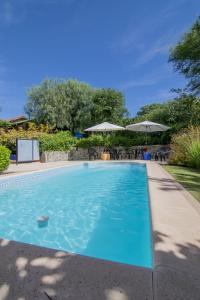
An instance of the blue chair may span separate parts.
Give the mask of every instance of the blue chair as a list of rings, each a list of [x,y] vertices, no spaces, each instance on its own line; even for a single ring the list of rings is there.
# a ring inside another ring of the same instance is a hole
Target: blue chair
[[[149,152],[144,152],[144,155],[143,153],[144,160],[151,160],[151,153]]]
[[[84,134],[83,134],[79,132],[75,132],[74,136],[78,139],[80,139],[84,137]]]

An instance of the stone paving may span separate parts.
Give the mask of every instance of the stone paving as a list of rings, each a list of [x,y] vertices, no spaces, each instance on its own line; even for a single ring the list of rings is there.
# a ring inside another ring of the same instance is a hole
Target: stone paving
[[[158,164],[149,162],[147,166],[149,181],[149,188],[152,217],[152,222],[154,249],[154,285],[155,299],[163,300],[167,299],[172,300],[200,300],[200,216],[199,203],[188,193]]]

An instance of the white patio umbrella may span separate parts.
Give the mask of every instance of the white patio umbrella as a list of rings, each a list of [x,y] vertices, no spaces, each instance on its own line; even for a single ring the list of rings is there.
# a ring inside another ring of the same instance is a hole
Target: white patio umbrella
[[[165,126],[165,125],[148,121],[144,121],[144,122],[137,123],[126,126],[127,129],[132,131],[141,132],[145,132],[146,134],[146,144],[147,142],[147,133],[156,132],[162,132],[168,130],[170,127]]]
[[[96,132],[107,132],[121,130],[125,130],[125,128],[121,126],[116,125],[106,122],[104,122],[102,123],[89,128],[85,129],[85,131]]]

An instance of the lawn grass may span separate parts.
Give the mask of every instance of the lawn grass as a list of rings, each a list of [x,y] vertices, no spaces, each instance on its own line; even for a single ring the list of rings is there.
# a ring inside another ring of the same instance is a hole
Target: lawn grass
[[[166,165],[162,167],[168,172],[181,184],[200,202],[200,170],[193,169],[185,167],[177,166]]]

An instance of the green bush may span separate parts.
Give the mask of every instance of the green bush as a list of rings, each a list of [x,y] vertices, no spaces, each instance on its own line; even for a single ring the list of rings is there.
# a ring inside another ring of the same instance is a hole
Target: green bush
[[[2,120],[0,120],[0,128],[7,128],[5,129],[10,128],[12,127],[12,124],[10,122]]]
[[[122,135],[117,134],[113,133],[114,134],[106,134],[104,135],[100,134],[92,135],[87,138],[82,139],[77,141],[76,146],[82,148],[99,147],[97,146],[108,147],[123,147],[128,148],[135,145],[144,145],[145,143],[145,137],[139,136],[138,138],[134,136]],[[142,144],[137,142],[141,142],[142,140]]]
[[[39,138],[40,146],[40,150],[41,152],[46,151],[68,151],[72,149],[75,145],[76,144],[76,140],[74,137],[73,138],[69,132],[57,132],[59,133],[43,135]]]
[[[118,135],[114,136],[116,135],[113,135],[109,136],[107,145],[111,147],[113,146],[114,147],[118,147],[122,146],[123,147],[128,148],[134,145],[135,141],[134,143],[134,138],[123,136]]]
[[[26,130],[22,128],[7,130],[1,129],[0,127],[0,145],[3,145],[10,149],[14,154],[16,150],[16,138],[38,139],[40,143],[40,151],[66,151],[70,149],[75,145],[76,139],[72,137],[70,132],[67,131],[63,132],[54,133],[50,133],[48,132],[52,132],[51,129],[46,126],[42,125],[36,127],[34,123],[30,123],[28,129]]]
[[[187,161],[189,166],[200,169],[200,140],[198,141],[196,141],[192,142],[188,149],[188,157]]]
[[[89,136],[89,137],[78,140],[77,139],[76,145],[77,147],[82,148],[88,148],[92,147],[105,146],[105,136],[101,135],[93,135]]]
[[[172,150],[172,153],[169,160],[170,164],[180,165],[187,166],[200,169],[200,127],[191,127],[187,129],[178,134],[177,134],[172,137],[172,142],[171,146]]]
[[[22,128],[14,128],[10,129],[0,128],[0,145],[3,145],[10,149],[12,153],[15,153],[16,149],[16,140],[17,138],[38,139],[44,136],[47,136],[50,130],[47,126],[43,125],[36,127],[34,123],[30,123],[29,122],[28,127],[26,130]]]
[[[8,168],[10,161],[10,150],[4,146],[0,146],[0,173]]]

